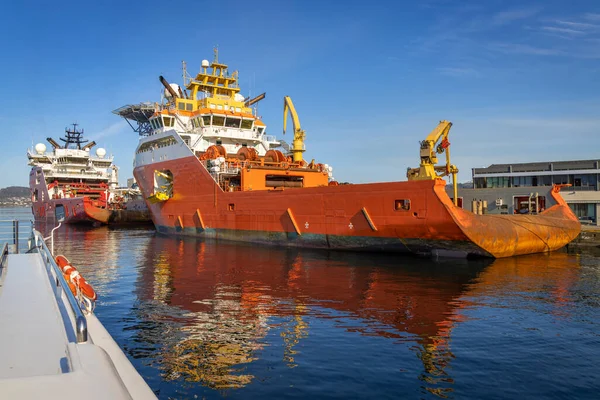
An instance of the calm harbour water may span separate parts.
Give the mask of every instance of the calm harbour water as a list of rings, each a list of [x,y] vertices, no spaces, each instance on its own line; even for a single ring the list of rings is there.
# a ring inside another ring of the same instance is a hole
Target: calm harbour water
[[[478,398],[593,399],[600,393],[597,364],[600,357],[600,257],[594,255],[557,253],[488,261],[434,260],[388,255],[295,250],[189,239],[184,240],[158,235],[150,228],[137,229],[66,226],[56,231],[55,252],[65,254],[99,292],[96,314],[160,398]],[[0,209],[0,219],[31,217],[29,209]]]

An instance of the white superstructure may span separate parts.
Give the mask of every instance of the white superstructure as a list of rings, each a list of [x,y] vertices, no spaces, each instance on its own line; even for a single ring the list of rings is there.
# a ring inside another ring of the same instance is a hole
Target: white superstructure
[[[42,143],[38,143],[34,149],[28,150],[27,154],[29,161],[28,165],[41,167],[46,178],[51,181],[56,180],[91,180],[117,186],[114,176],[117,167],[113,165],[113,156],[107,157],[105,148],[97,148],[94,155],[90,150],[95,145],[95,141],[82,146],[85,142],[80,139],[83,132],[76,129],[77,124],[74,124],[73,130],[66,129],[66,137],[60,139],[66,143],[62,146],[49,137],[48,140],[53,147],[52,151],[46,151],[47,147]]]

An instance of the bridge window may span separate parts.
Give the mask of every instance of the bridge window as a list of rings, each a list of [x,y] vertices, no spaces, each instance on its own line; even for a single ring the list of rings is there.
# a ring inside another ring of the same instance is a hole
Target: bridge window
[[[258,129],[258,133],[261,134],[263,133],[264,129],[264,127],[259,127]]]
[[[192,111],[193,107],[194,106],[190,103],[187,103],[186,106],[186,111]]]
[[[213,116],[212,124],[215,126],[224,126],[225,118],[226,117],[218,116]]]
[[[172,117],[164,116],[163,118],[164,122],[164,126],[167,127],[173,127],[174,125],[174,120],[176,120]]]
[[[227,127],[238,128],[240,127],[240,122],[241,122],[240,118],[237,118],[227,117],[225,122],[225,126]]]
[[[252,129],[253,124],[253,120],[249,119],[243,119],[241,123],[241,128],[244,129]]]
[[[203,125],[206,126],[210,126],[211,124],[211,116],[209,115],[206,115],[202,116]]]
[[[181,110],[185,110],[185,105],[186,107],[185,103],[181,102],[179,102],[178,105],[178,109]]]
[[[173,145],[177,143],[177,140],[172,136],[167,136],[167,137],[148,142],[142,143],[137,151],[138,154],[146,151],[150,151],[154,149],[160,148]]]

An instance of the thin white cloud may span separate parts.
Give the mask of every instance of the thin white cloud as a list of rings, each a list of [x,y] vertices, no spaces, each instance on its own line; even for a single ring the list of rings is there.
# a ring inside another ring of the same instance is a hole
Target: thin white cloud
[[[115,135],[122,132],[125,128],[129,128],[127,122],[123,120],[115,123],[102,130],[99,132],[90,134],[90,137],[97,141],[101,139]]]
[[[555,23],[561,25],[579,29],[584,30],[595,29],[600,28],[600,25],[588,23],[578,22],[560,20],[556,20]]]
[[[506,53],[519,54],[532,55],[549,56],[553,56],[563,54],[560,50],[556,49],[544,48],[523,44],[507,43],[496,43],[491,45],[491,49]]]
[[[543,31],[552,32],[571,35],[584,35],[587,33],[586,32],[579,30],[568,28],[546,26],[545,26],[541,28]]]
[[[436,69],[443,75],[455,77],[479,77],[480,73],[476,70],[472,68],[465,68],[445,67]]]
[[[588,118],[566,118],[562,119],[544,118],[505,118],[503,119],[496,119],[490,122],[504,125],[508,125],[513,127],[543,129],[561,129],[568,130],[570,133],[578,131],[583,131],[596,130],[600,123],[600,119]]]
[[[508,24],[518,20],[526,19],[539,13],[541,9],[537,8],[523,8],[525,9],[511,10],[507,11],[499,12],[493,15],[492,20],[492,24],[498,26]]]
[[[598,13],[586,13],[584,16],[585,19],[592,21],[599,21],[600,23],[600,14]]]

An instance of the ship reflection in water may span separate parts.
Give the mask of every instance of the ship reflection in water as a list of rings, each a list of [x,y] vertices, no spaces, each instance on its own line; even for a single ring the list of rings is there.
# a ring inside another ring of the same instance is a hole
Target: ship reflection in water
[[[476,262],[455,260],[441,261],[384,255],[295,250],[163,237],[146,230],[92,229],[69,227],[57,235],[55,246],[73,260],[89,281],[94,283],[100,297],[96,313],[160,397],[220,396],[305,398],[325,395],[340,397],[470,397],[535,395],[551,397],[566,384],[554,380],[559,372],[586,384],[588,378],[580,372],[588,358],[572,358],[600,352],[570,341],[594,331],[592,314],[598,315],[598,303],[579,304],[578,290],[598,290],[597,278],[593,288],[581,286],[582,257],[560,253]],[[561,351],[570,356],[561,362]]]
[[[282,361],[289,367],[298,366],[296,356],[301,352],[302,342],[310,334],[312,318],[332,319],[333,327],[357,333],[409,341],[420,345],[419,355],[427,372],[437,376],[443,375],[443,368],[452,357],[447,343],[453,324],[461,318],[455,315],[453,301],[460,295],[465,283],[475,276],[477,269],[466,267],[457,272],[441,264],[446,279],[423,279],[423,271],[418,272],[421,262],[413,259],[402,259],[339,253],[316,253],[220,244],[157,237],[148,260],[154,267],[143,272],[139,295],[142,299],[151,299],[181,310],[176,321],[181,329],[165,344],[163,358],[166,378],[198,381],[215,388],[238,387],[249,383],[253,378],[241,365],[257,360],[265,345],[271,345],[266,337],[270,328],[279,331]],[[165,338],[161,332],[156,338]],[[164,315],[172,321],[172,315]],[[433,275],[436,271],[425,272]]]

